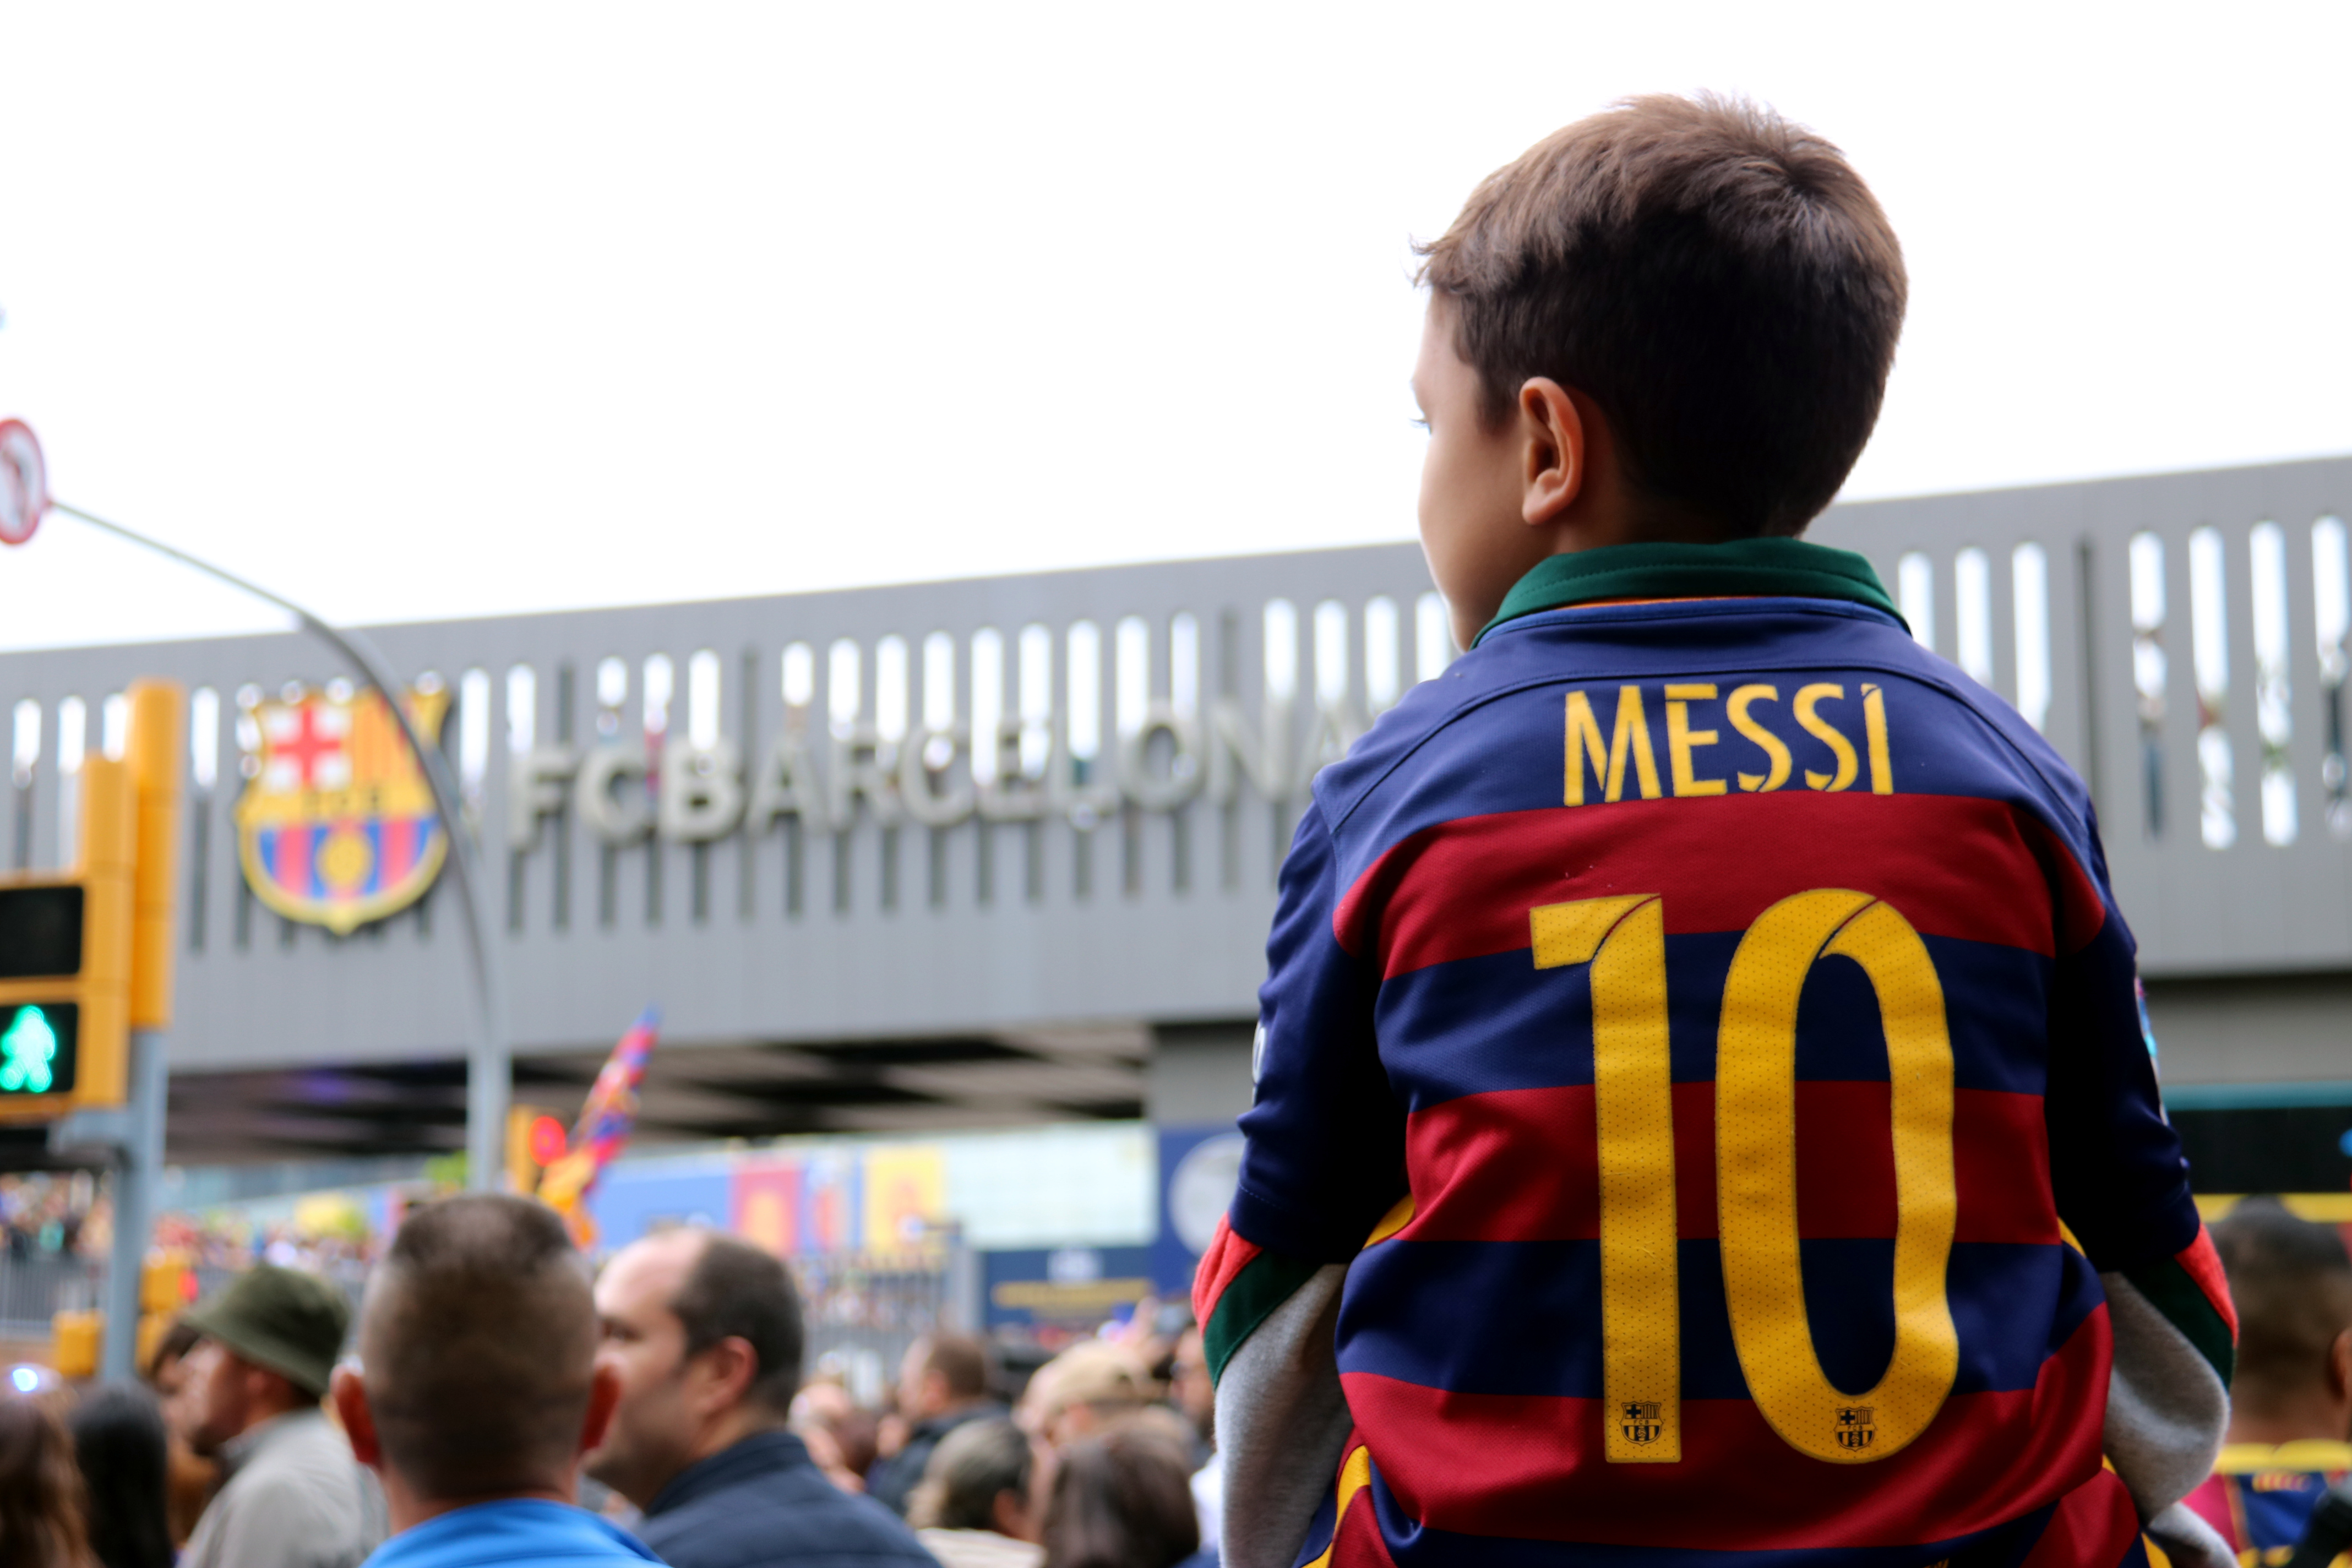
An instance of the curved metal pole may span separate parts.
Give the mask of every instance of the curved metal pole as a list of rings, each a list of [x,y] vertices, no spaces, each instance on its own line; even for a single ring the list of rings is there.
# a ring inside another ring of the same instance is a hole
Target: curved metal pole
[[[479,1017],[477,1041],[468,1055],[467,1143],[469,1185],[478,1190],[499,1190],[503,1184],[505,1126],[510,1090],[511,1050],[505,1035],[502,975],[482,905],[486,882],[478,846],[460,811],[460,791],[439,746],[426,746],[398,695],[402,683],[362,633],[337,628],[294,602],[206,562],[111,521],[52,500],[49,508],[210,576],[292,615],[303,628],[330,645],[377,687],[420,763],[437,809],[447,829],[469,944]]]

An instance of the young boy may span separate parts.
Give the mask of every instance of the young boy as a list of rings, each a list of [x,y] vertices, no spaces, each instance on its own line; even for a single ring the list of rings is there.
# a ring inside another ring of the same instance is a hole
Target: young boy
[[[1225,1456],[1226,1568],[1370,1563],[1696,1563],[1706,1552],[1773,1552],[1778,1564],[2116,1563],[2204,1473],[2220,1436],[2234,1325],[2139,1028],[2132,941],[2114,906],[2084,786],[2029,724],[1913,641],[1864,560],[1795,538],[1833,496],[1874,425],[1906,301],[1900,248],[1874,199],[1833,146],[1748,105],[1654,97],[1568,127],[1487,180],[1425,258],[1432,300],[1414,386],[1429,430],[1420,531],[1465,655],[1319,776],[1282,877],[1239,1192],[1196,1284]]]
[[[2296,1217],[2273,1200],[2254,1197],[2242,1203],[2212,1230],[2242,1322],[2228,1436],[2212,1477],[2189,1495],[2188,1504],[2252,1564],[2300,1542],[2326,1491],[2352,1471],[2352,1257],[2336,1229]]]

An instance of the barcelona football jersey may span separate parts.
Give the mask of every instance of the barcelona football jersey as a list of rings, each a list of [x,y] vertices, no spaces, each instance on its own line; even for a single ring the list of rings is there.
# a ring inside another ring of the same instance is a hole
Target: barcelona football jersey
[[[1549,609],[1501,622],[1320,774],[1283,872],[1245,1152],[1217,1289],[1258,1254],[1349,1268],[1337,1326],[1337,1363],[1356,1428],[1339,1497],[1394,1563],[1685,1563],[1724,1551],[1920,1566],[2048,1511],[2097,1478],[2111,1344],[2099,1271],[2166,1265],[2200,1241],[2180,1150],[2162,1114],[2137,1002],[2133,942],[2115,906],[2084,786],[2030,724],[1912,639],[1891,610],[1834,598],[1763,596]]]

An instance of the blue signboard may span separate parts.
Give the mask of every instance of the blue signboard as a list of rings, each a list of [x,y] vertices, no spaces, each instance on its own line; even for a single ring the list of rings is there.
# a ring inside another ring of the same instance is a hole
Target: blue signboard
[[[1160,1197],[1157,1238],[1151,1250],[1151,1279],[1163,1296],[1188,1299],[1196,1265],[1230,1203],[1237,1178],[1243,1139],[1231,1123],[1159,1128]]]
[[[989,1327],[1048,1325],[1088,1331],[1110,1320],[1126,1318],[1138,1300],[1155,1293],[1150,1272],[1152,1250],[1142,1247],[1072,1247],[996,1251],[982,1254],[986,1321]]]

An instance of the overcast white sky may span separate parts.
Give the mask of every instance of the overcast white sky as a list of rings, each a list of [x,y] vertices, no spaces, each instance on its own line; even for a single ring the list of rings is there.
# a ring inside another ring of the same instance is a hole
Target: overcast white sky
[[[1881,195],[1907,248],[1914,300],[1885,417],[1847,494],[1912,493],[2352,451],[2352,110],[2343,87],[2352,8],[1808,5],[1003,8],[524,5],[37,7],[0,1],[0,413],[27,417],[46,442],[58,496],[212,556],[338,618],[373,621],[705,596],[1411,537],[1420,444],[1405,384],[1420,320],[1407,243],[1442,230],[1476,179],[1559,124],[1640,89],[1749,92],[1839,141]],[[274,626],[274,616],[54,517],[30,547],[0,552],[0,647]]]

